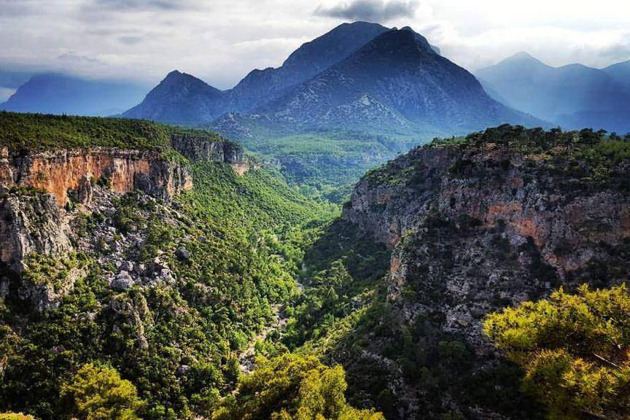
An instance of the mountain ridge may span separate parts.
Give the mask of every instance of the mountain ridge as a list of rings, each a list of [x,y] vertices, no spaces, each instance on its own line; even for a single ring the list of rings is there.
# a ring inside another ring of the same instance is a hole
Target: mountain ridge
[[[494,65],[478,70],[476,74],[488,91],[498,98],[503,98],[509,106],[528,113],[544,120],[570,128],[581,128],[589,126],[597,129],[602,128],[612,131],[626,132],[630,131],[630,123],[628,119],[630,112],[630,90],[610,75],[606,69],[596,69],[580,64],[570,64],[558,67],[552,67],[526,53],[518,53]]]

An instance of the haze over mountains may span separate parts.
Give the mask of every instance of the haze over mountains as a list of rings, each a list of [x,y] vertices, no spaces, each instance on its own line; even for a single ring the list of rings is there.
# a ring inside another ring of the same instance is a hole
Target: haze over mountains
[[[521,52],[500,62],[496,65],[479,70],[476,74],[489,92],[498,100],[502,100],[507,105],[531,114],[537,117],[568,128],[582,128],[586,127],[601,128],[622,133],[630,132],[630,62],[620,63],[601,70],[592,68],[579,64],[574,64],[558,67],[548,66],[527,53]]]
[[[173,71],[141,100],[145,91],[143,87],[130,84],[86,80],[59,74],[35,75],[23,85],[0,108],[9,111],[106,116],[121,113],[124,117],[137,118],[184,125],[210,127],[237,138],[273,137],[324,131],[349,131],[396,137],[452,135],[506,122],[527,125],[560,125],[567,128],[594,127],[625,133],[630,131],[630,61],[616,64],[601,70],[575,64],[554,68],[525,53],[519,53],[495,65],[476,71],[476,77],[440,55],[439,50],[410,28],[391,29],[375,23],[355,22],[343,24],[295,50],[279,68],[254,69],[232,89],[222,91],[191,75]],[[1,78],[14,87],[28,75],[3,71]]]
[[[0,104],[0,110],[19,112],[46,113],[75,115],[98,116],[107,116],[119,113],[127,109],[143,97],[146,90],[144,86],[136,84],[84,79],[61,74],[48,73],[31,76],[25,84],[21,85],[13,95],[5,102]],[[19,78],[19,74],[13,76],[13,79]]]

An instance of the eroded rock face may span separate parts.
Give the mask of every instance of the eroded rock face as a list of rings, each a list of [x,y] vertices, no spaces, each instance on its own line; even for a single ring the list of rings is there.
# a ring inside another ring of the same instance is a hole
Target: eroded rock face
[[[119,193],[130,192],[139,189],[161,198],[168,198],[180,191],[192,188],[192,178],[186,169],[163,158],[158,151],[125,150],[113,148],[93,148],[88,150],[80,149],[30,153],[24,156],[18,154],[10,155],[6,149],[0,154],[0,184],[10,187],[25,187],[43,190],[54,195],[59,206],[63,206],[68,202],[68,191],[81,191],[82,199],[86,199],[86,180],[93,182],[104,179],[113,191]]]
[[[75,245],[82,240],[71,226],[82,213],[100,213],[111,207],[114,196],[135,191],[141,191],[156,199],[169,200],[177,193],[192,188],[192,178],[186,168],[164,158],[159,151],[126,150],[106,148],[96,148],[88,150],[62,150],[25,154],[11,154],[4,148],[0,154],[0,270],[8,270],[6,276],[0,271],[2,295],[9,293],[10,278],[21,278],[26,271],[25,261],[32,255],[60,256],[82,248]],[[20,298],[30,302],[34,310],[40,312],[56,306],[64,295],[74,288],[74,283],[81,273],[70,270],[66,279],[55,284],[29,282],[23,277],[15,286]],[[132,276],[120,274],[112,287],[124,291],[133,285]]]
[[[440,341],[457,340],[465,344],[475,361],[472,372],[481,371],[496,361],[496,353],[483,334],[482,321],[486,314],[525,301],[544,297],[560,286],[570,289],[584,282],[600,287],[605,287],[628,279],[630,267],[630,166],[627,161],[611,165],[606,176],[598,179],[585,162],[571,158],[570,154],[528,155],[491,144],[483,148],[446,147],[417,149],[365,177],[357,186],[343,213],[345,219],[356,224],[393,250],[390,271],[387,281],[388,299],[400,323],[413,331],[413,340],[428,354],[439,353]],[[422,418],[418,410],[432,402],[417,403],[424,398],[422,387],[407,377],[399,395],[407,394],[400,410],[400,418]],[[444,388],[442,407],[452,404],[454,412],[459,412],[461,401]],[[393,368],[391,381],[403,380]],[[383,349],[370,345],[367,350],[377,353]]]
[[[69,238],[69,227],[53,196],[46,194],[33,194],[31,195],[10,196],[0,199],[0,262],[7,264],[10,268],[16,271],[21,271],[21,264],[25,256],[31,253],[40,253],[48,255],[66,252],[72,247]]]
[[[390,164],[399,167],[386,176],[395,177],[399,180],[378,180],[378,174],[364,179],[357,186],[343,217],[372,233],[377,240],[396,247],[403,235],[420,236],[428,223],[437,218],[461,230],[466,223],[475,224],[475,230],[468,235],[477,237],[480,232],[498,231],[512,248],[531,242],[546,263],[553,267],[560,279],[566,279],[571,273],[586,267],[590,261],[608,258],[610,248],[619,247],[630,238],[630,200],[627,177],[630,167],[621,164],[607,180],[596,181],[588,177],[574,176],[567,172],[570,164],[567,160],[551,162],[540,156],[526,156],[500,148],[484,151],[461,151],[453,146],[415,150]]]
[[[173,147],[180,153],[193,161],[200,162],[222,162],[232,164],[240,164],[244,162],[242,148],[233,142],[213,141],[207,137],[202,135],[174,135],[171,140]]]

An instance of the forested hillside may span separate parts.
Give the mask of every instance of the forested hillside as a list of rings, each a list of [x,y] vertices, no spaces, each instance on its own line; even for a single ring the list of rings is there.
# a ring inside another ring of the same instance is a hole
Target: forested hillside
[[[587,129],[567,132],[505,125],[420,147],[363,176],[342,209],[326,201],[306,197],[277,171],[248,155],[235,143],[206,132],[185,130],[139,121],[4,114],[0,140],[4,148],[0,161],[0,262],[0,412],[0,418],[77,419],[409,419],[420,418],[505,419],[623,417],[627,404],[627,289],[630,228],[628,169],[630,153],[629,139]]]
[[[14,234],[39,247],[35,223],[42,224],[41,235],[56,234],[46,239],[36,252],[27,253],[21,261],[9,260],[1,267],[0,344],[3,354],[0,373],[0,409],[34,414],[39,418],[90,418],[96,411],[120,403],[125,410],[101,418],[185,418],[194,415],[210,416],[222,397],[235,387],[241,371],[239,354],[245,351],[254,337],[268,327],[284,303],[299,292],[295,278],[305,247],[316,237],[323,224],[337,213],[336,206],[311,201],[288,186],[279,174],[251,164],[245,172],[224,161],[189,161],[181,154],[175,160],[189,169],[195,187],[165,200],[140,191],[116,194],[106,176],[91,181],[89,198],[73,194],[63,209],[45,191],[28,188],[4,189],[1,208],[4,215],[1,232],[6,241]],[[76,145],[89,146],[82,141],[85,131],[103,133],[94,144],[112,146],[137,138],[137,146],[167,147],[169,127],[143,122],[3,114],[6,145],[12,135],[24,138],[18,153],[28,153],[25,148],[45,133],[51,142],[36,145],[49,151]],[[89,396],[91,388],[113,387],[110,395]],[[19,156],[8,154],[9,167]],[[109,374],[111,381],[97,385]],[[23,225],[14,231],[13,220]],[[93,396],[103,401],[88,403]],[[173,160],[174,150],[165,157]]]

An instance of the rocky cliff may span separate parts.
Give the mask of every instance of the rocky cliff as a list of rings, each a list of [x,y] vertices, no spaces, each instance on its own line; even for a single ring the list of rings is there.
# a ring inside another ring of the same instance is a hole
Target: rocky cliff
[[[57,204],[62,207],[68,202],[69,196],[75,194],[85,199],[89,199],[89,183],[101,181],[107,183],[115,193],[124,193],[139,189],[161,198],[170,198],[177,192],[192,188],[192,179],[186,169],[163,158],[159,151],[135,150],[126,150],[114,148],[94,148],[86,150],[82,149],[49,151],[24,154],[20,153],[12,154],[6,149],[0,150],[0,183],[5,189],[18,188],[27,188],[41,190],[54,195]]]
[[[107,228],[100,233],[93,231],[90,238],[83,238],[76,225],[85,217],[97,213],[109,213],[108,222],[110,226],[118,198],[124,194],[141,190],[151,200],[169,201],[175,194],[192,189],[192,177],[189,169],[178,160],[166,158],[164,152],[158,149],[128,149],[95,147],[87,149],[61,149],[48,151],[28,152],[0,149],[0,262],[0,267],[23,277],[18,283],[20,296],[31,298],[35,308],[40,311],[54,306],[59,299],[72,288],[73,280],[62,287],[53,287],[47,282],[40,284],[28,280],[29,261],[47,257],[66,259],[75,251],[83,251],[99,246],[99,241],[114,241]],[[212,162],[229,163],[239,175],[249,169],[240,147],[228,141],[215,141],[203,135],[180,134],[171,136],[172,147],[193,162]],[[122,248],[133,248],[143,241],[134,237],[128,244],[124,237],[120,242],[120,252],[109,252],[109,259],[102,264],[123,263]],[[164,266],[155,273],[136,273],[142,277],[171,277]],[[7,294],[10,277],[0,276],[0,295]],[[133,283],[130,276],[118,280],[126,285]]]
[[[173,147],[184,156],[193,161],[200,162],[222,162],[236,165],[244,163],[243,150],[238,144],[227,141],[211,141],[207,136],[201,135],[182,134],[171,136],[171,142]]]
[[[345,206],[343,217],[392,249],[390,272],[386,281],[387,300],[402,328],[423,355],[412,363],[427,363],[434,357],[434,365],[443,370],[453,369],[453,362],[444,357],[444,343],[458,342],[471,354],[464,359],[477,361],[470,367],[455,369],[437,402],[428,400],[426,379],[408,372],[401,379],[400,366],[389,369],[392,384],[405,383],[395,391],[402,401],[396,415],[400,418],[418,418],[421,409],[455,413],[468,418],[495,418],[497,407],[487,408],[475,395],[480,389],[470,385],[496,362],[496,355],[481,330],[484,315],[499,308],[538,298],[561,286],[568,288],[586,282],[601,287],[627,280],[630,269],[630,193],[628,156],[604,152],[609,147],[602,143],[575,151],[557,144],[529,149],[527,143],[490,141],[484,143],[418,148],[366,176],[356,187],[350,202]],[[383,354],[383,342],[373,338],[367,353]],[[523,414],[509,413],[511,418],[522,418]]]

